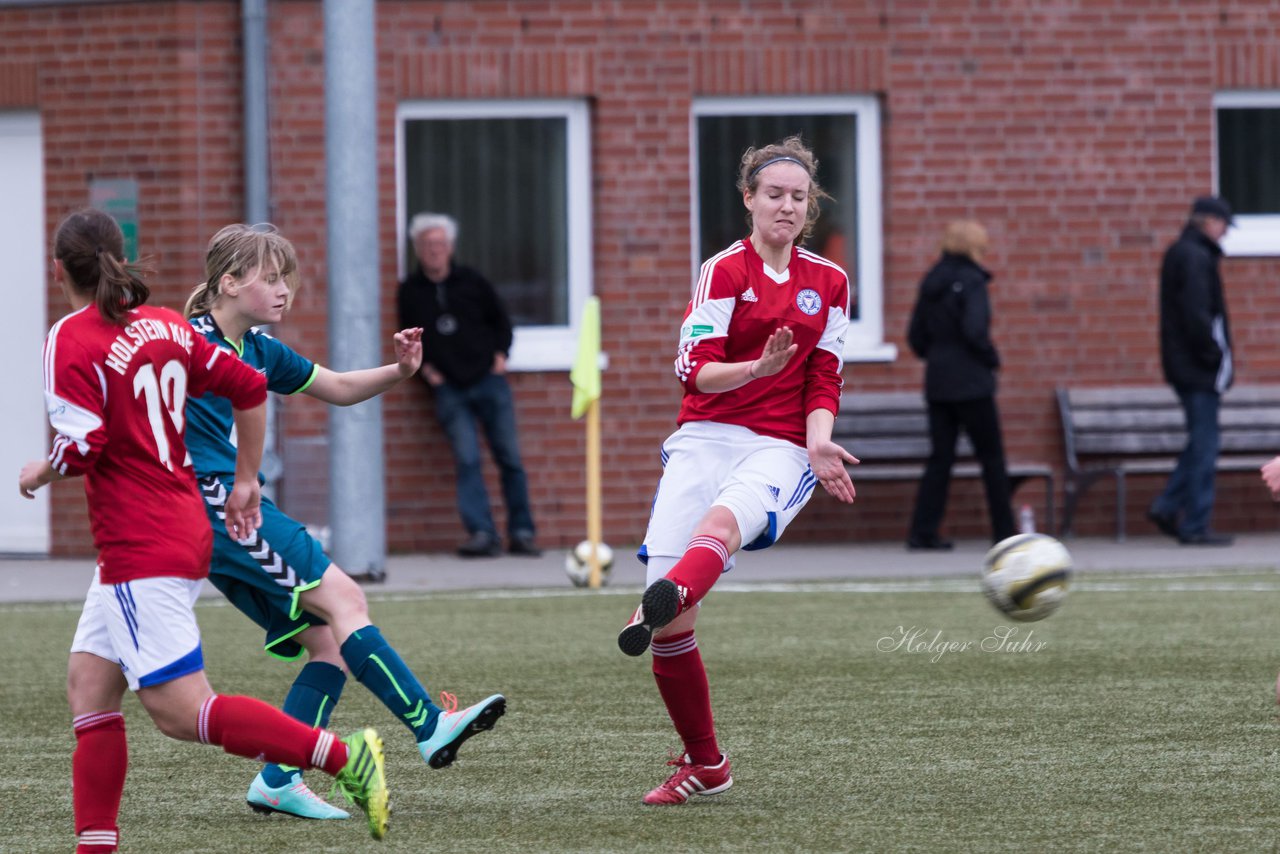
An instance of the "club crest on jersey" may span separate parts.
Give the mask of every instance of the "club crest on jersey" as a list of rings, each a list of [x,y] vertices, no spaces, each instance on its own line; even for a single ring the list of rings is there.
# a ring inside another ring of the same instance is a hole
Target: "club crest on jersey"
[[[806,288],[798,293],[796,299],[796,305],[805,314],[811,316],[816,314],[822,309],[822,300],[819,294],[815,290]]]

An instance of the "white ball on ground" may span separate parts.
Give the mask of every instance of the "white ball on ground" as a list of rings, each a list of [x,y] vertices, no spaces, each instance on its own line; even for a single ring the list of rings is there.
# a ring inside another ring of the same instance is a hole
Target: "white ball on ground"
[[[566,554],[565,571],[573,585],[579,587],[588,586],[590,581],[590,566],[592,545],[590,541],[584,540]],[[596,546],[596,555],[600,568],[601,585],[608,583],[613,564],[613,553],[610,546],[599,542]]]

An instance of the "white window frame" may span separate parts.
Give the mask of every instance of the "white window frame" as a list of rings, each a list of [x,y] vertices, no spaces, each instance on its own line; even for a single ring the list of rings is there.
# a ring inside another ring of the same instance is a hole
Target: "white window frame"
[[[1233,227],[1228,230],[1222,241],[1223,252],[1229,256],[1260,257],[1271,257],[1280,256],[1280,210],[1272,214],[1235,214]],[[1212,98],[1213,114],[1213,181],[1215,189],[1219,187],[1218,161],[1219,163],[1217,113],[1220,108],[1257,108],[1280,109],[1280,90],[1239,90],[1216,92]]]
[[[690,123],[690,157],[692,234],[698,235],[700,221],[697,120],[701,116],[737,116],[793,114],[855,115],[857,131],[855,145],[857,192],[857,288],[850,287],[859,299],[860,318],[851,322],[845,342],[845,362],[882,362],[897,359],[897,346],[884,340],[883,223],[880,103],[873,95],[842,95],[838,96],[732,97],[694,98]],[[697,257],[700,241],[695,238],[691,243],[693,281],[704,259]]]
[[[4,252],[7,282],[6,314],[9,324],[0,347],[0,359],[8,367],[0,383],[7,410],[0,428],[0,464],[9,472],[17,470],[29,460],[42,458],[49,450],[49,425],[39,360],[48,326],[47,305],[49,299],[47,258],[45,149],[42,117],[38,112],[0,110],[0,185],[4,190],[4,204],[0,209],[0,247]],[[48,555],[52,543],[50,489],[41,489],[28,501],[8,500],[0,525],[0,554]],[[66,307],[61,295],[52,303],[60,314]]]
[[[562,118],[566,121],[568,278],[569,325],[551,326],[516,326],[508,366],[510,371],[550,371],[571,369],[576,348],[576,332],[587,297],[592,293],[592,247],[590,119],[588,103],[577,99],[523,99],[519,100],[420,100],[401,102],[396,110],[396,190],[397,256],[400,279],[404,279],[408,244],[407,225],[409,213],[406,209],[404,127],[409,120],[528,118]]]

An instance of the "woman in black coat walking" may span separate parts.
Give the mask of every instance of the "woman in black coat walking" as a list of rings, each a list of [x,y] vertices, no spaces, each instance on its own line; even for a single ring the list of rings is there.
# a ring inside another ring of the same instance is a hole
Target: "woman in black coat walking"
[[[931,450],[919,488],[906,546],[913,550],[951,550],[952,544],[937,533],[945,510],[959,432],[962,428],[969,438],[981,467],[994,543],[1016,533],[995,393],[999,355],[989,336],[991,314],[987,284],[993,276],[979,263],[989,244],[986,230],[976,221],[962,220],[949,223],[943,236],[940,260],[924,275],[909,326],[908,341],[915,354],[926,361],[924,392],[928,408]]]

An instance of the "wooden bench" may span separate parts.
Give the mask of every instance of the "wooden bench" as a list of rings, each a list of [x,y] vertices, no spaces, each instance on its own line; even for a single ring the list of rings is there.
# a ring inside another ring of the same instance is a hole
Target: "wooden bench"
[[[923,474],[925,463],[931,451],[926,404],[920,391],[906,392],[848,392],[842,395],[839,415],[834,426],[833,439],[859,458],[860,464],[848,467],[855,484],[865,481],[919,481]],[[1054,531],[1054,472],[1050,464],[1006,461],[1012,493],[1028,480],[1041,479],[1045,481],[1044,515],[1038,525],[1043,530]],[[956,461],[952,469],[952,478],[981,478],[981,472],[968,437],[962,434],[957,444]]]
[[[1078,505],[1089,488],[1101,478],[1114,478],[1116,485],[1116,541],[1125,540],[1126,477],[1131,474],[1169,474],[1186,443],[1185,417],[1177,395],[1167,386],[1150,387],[1058,388],[1056,392],[1063,432],[1066,465],[1062,534],[1069,535]],[[1221,445],[1217,471],[1254,471],[1280,451],[1280,386],[1276,385],[1234,387],[1223,396],[1219,415]]]

